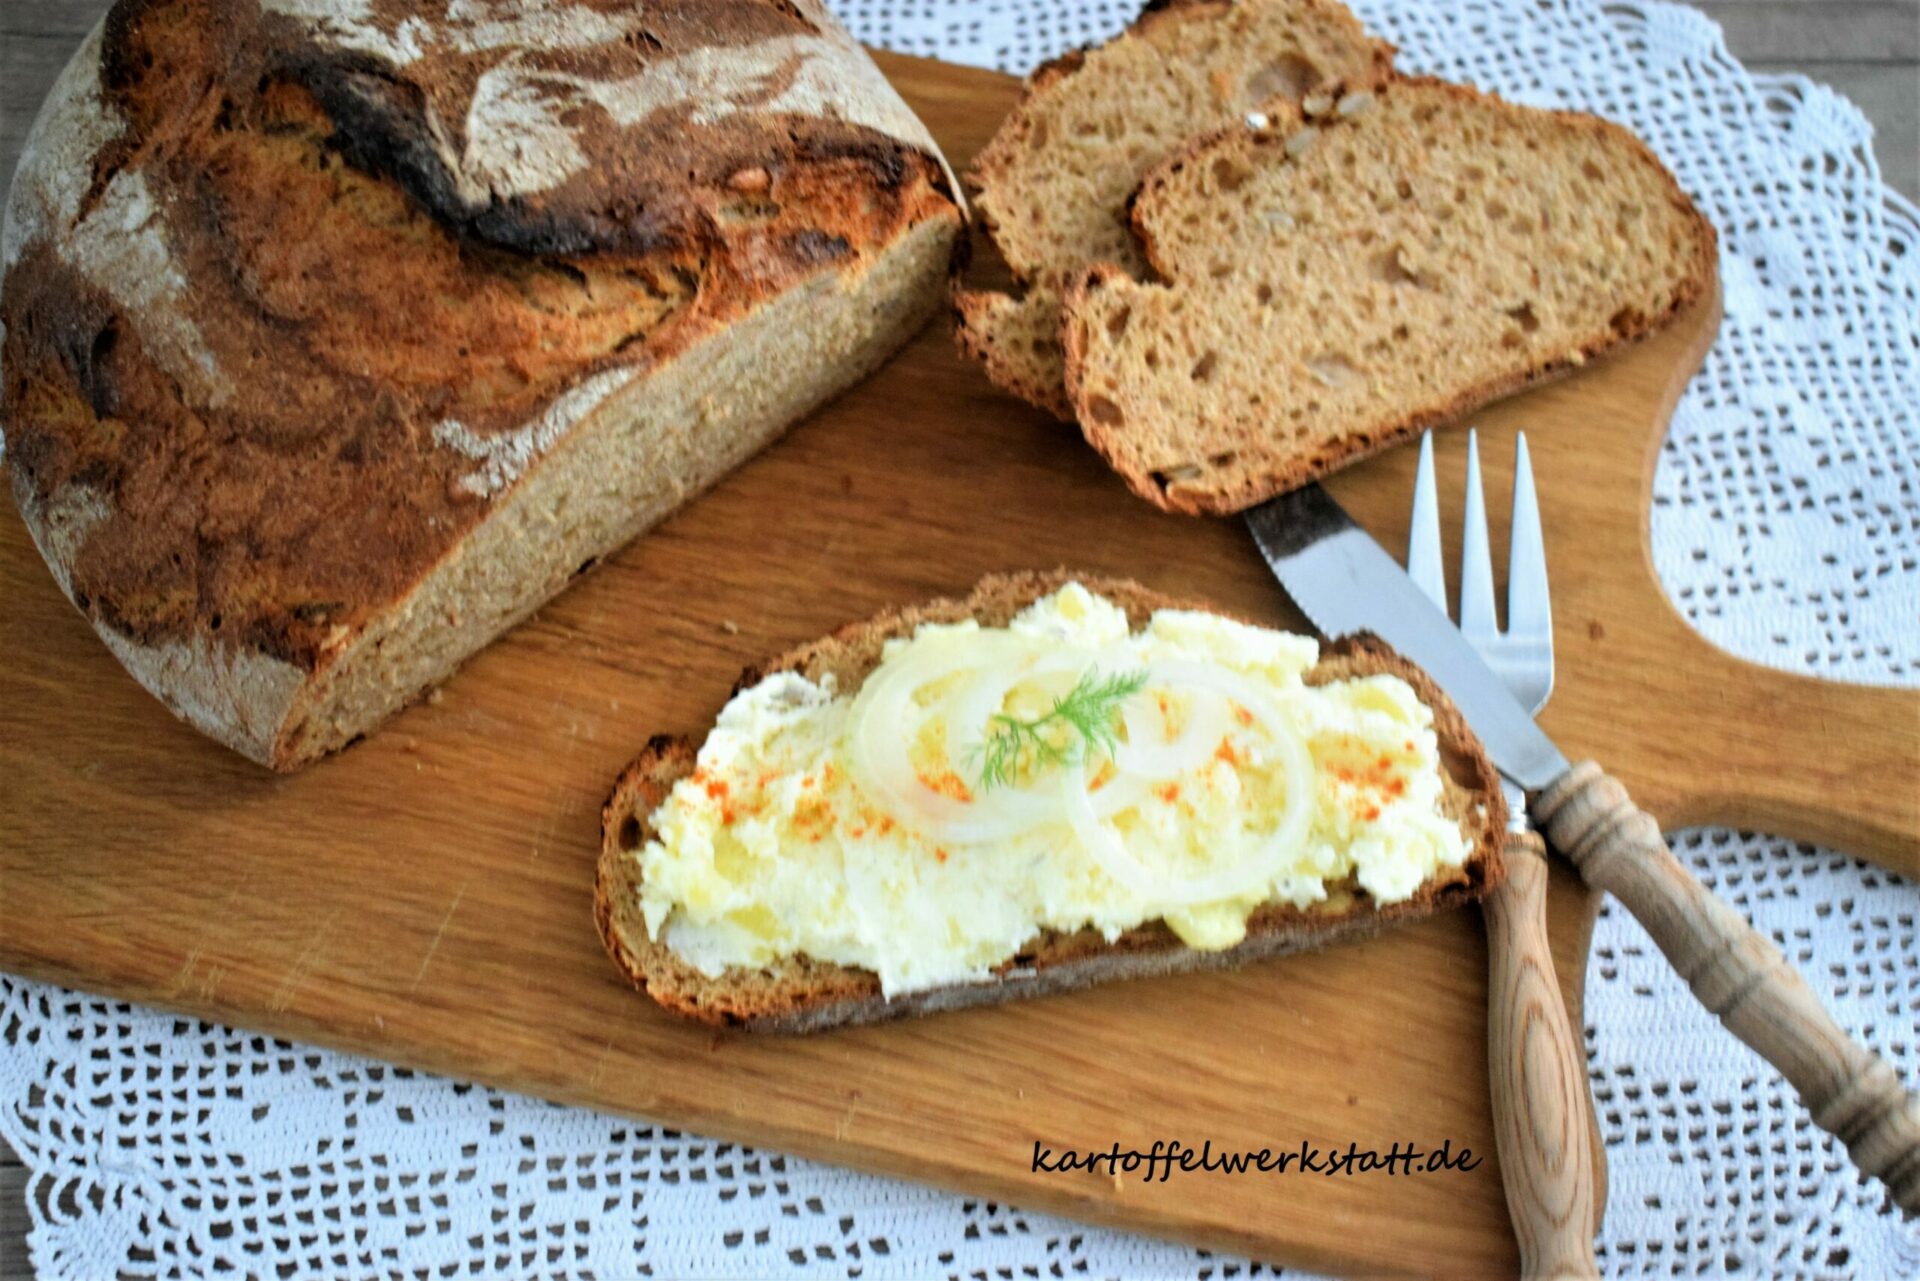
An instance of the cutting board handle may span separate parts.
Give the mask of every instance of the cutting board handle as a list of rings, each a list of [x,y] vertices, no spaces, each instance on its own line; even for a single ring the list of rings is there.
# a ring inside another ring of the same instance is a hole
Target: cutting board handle
[[[1842,851],[1912,876],[1920,873],[1920,789],[1911,783],[1920,755],[1920,691],[1846,683],[1763,667],[1725,654],[1687,627],[1685,637],[1674,636],[1670,651],[1682,652],[1681,667],[1704,678],[1684,704],[1654,712],[1666,721],[1663,739],[1675,759],[1652,767],[1654,774],[1690,780],[1680,794],[1668,798],[1657,780],[1642,799],[1671,828],[1713,824],[1757,830]],[[1709,769],[1697,770],[1681,758],[1702,740],[1717,744]]]
[[[1909,1214],[1920,1213],[1920,1099],[1907,1091],[1891,1067],[1840,1028],[1779,950],[1728,905],[1710,892],[1671,855],[1654,820],[1634,805],[1624,788],[1589,760],[1575,766],[1533,800],[1533,815],[1553,847],[1569,857],[1590,885],[1613,894],[1646,929],[1696,996],[1726,1027],[1778,1069],[1794,1087],[1817,1124],[1842,1140],[1858,1169],[1887,1183],[1896,1205]]]
[[[1497,1146],[1506,1198],[1521,1253],[1523,1278],[1597,1278],[1593,1240],[1597,1206],[1595,1149],[1584,1057],[1561,996],[1548,943],[1545,906],[1548,874],[1544,845],[1536,833],[1510,833],[1505,849],[1506,879],[1483,904],[1490,943],[1489,1067]]]

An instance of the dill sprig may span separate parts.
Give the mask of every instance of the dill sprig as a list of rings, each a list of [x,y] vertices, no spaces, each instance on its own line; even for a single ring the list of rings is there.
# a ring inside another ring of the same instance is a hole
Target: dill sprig
[[[1021,771],[1078,764],[1098,750],[1112,756],[1118,744],[1115,722],[1122,705],[1147,685],[1145,670],[1102,677],[1091,668],[1043,715],[1028,719],[997,712],[990,718],[988,735],[975,751],[980,791],[1009,783]]]

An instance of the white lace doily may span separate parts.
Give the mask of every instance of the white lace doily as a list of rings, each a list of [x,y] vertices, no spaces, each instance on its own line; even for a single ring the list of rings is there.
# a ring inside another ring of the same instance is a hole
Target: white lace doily
[[[436,1079],[9,978],[0,982],[0,1131],[31,1167],[32,1260],[50,1278],[197,1274],[463,1276],[513,1273],[684,1276],[1059,1278],[1146,1275],[1221,1278],[1264,1274],[1260,1267],[975,1200]],[[1920,216],[1881,184],[1861,113],[1831,91],[1796,77],[1749,76],[1700,14],[1676,6],[1564,0],[1360,0],[1362,16],[1401,46],[1403,66],[1470,80],[1525,102],[1587,108],[1630,124],[1653,144],[1721,229],[1726,318],[1719,342],[1677,413],[1656,479],[1655,558],[1670,592],[1700,630],[1732,651],[1779,666],[1886,684],[1920,681]],[[1632,920],[1611,909],[1600,920],[1587,992],[1589,1061],[1612,1173],[1602,1261],[1615,1274],[1920,1276],[1920,1225],[1901,1225],[1880,1189],[1853,1176],[1838,1146],[1810,1125],[1779,1078],[1701,1012]],[[1838,1017],[1913,1081],[1920,1078],[1920,891],[1837,854],[1729,832],[1679,833],[1676,852],[1786,950]],[[1022,0],[839,0],[837,7],[863,39],[902,50],[1015,71],[1118,28],[1134,6]]]

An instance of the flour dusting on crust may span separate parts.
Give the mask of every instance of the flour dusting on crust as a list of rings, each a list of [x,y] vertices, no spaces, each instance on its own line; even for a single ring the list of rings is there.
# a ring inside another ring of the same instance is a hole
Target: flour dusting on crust
[[[465,457],[484,464],[458,480],[461,489],[478,497],[489,497],[508,487],[569,431],[639,373],[629,365],[607,370],[586,380],[553,400],[538,418],[510,432],[481,436],[453,418],[434,425],[434,440]]]
[[[606,75],[593,56],[570,59],[554,55],[653,40],[660,13],[639,3],[606,10],[567,0],[544,0],[523,4],[454,0],[431,20],[417,13],[386,25],[370,0],[261,0],[263,10],[300,22],[309,40],[406,69],[435,58],[456,58],[479,70],[463,112],[446,110],[431,97],[423,102],[422,133],[432,141],[463,200],[519,198],[552,190],[605,156],[590,124],[602,113],[620,129],[633,129],[662,114],[664,128],[690,109],[692,123],[706,125],[739,111],[790,114],[863,126],[945,160],[930,133],[831,13],[816,3],[794,4],[792,10],[812,31],[662,50],[635,76]],[[947,180],[957,199],[961,186],[948,169]]]
[[[91,158],[123,131],[123,121],[101,99],[99,73],[102,27],[97,23],[56,81],[25,142],[13,182],[0,235],[0,258],[11,267],[27,242],[73,225],[92,177]]]

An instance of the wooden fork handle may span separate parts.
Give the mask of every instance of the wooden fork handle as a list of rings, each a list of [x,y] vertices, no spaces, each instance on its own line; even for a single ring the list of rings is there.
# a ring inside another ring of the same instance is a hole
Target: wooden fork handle
[[[1543,843],[1535,833],[1510,834],[1505,849],[1506,879],[1484,903],[1490,960],[1489,1063],[1497,1144],[1507,1202],[1519,1244],[1524,1278],[1597,1278],[1593,1240],[1596,1212],[1594,1137],[1585,1102],[1587,1083],[1582,1043],[1570,1023],[1549,951],[1545,911],[1548,870]]]
[[[1886,1183],[1896,1205],[1909,1214],[1920,1213],[1920,1098],[1906,1090],[1891,1067],[1839,1027],[1775,945],[1755,931],[1741,915],[1702,886],[1671,854],[1654,820],[1635,806],[1623,787],[1590,761],[1575,766],[1534,799],[1531,812],[1551,845],[1572,861],[1590,885],[1612,894],[1643,925],[1697,997],[1732,1032],[1784,1074],[1819,1126],[1841,1139],[1858,1169]]]

